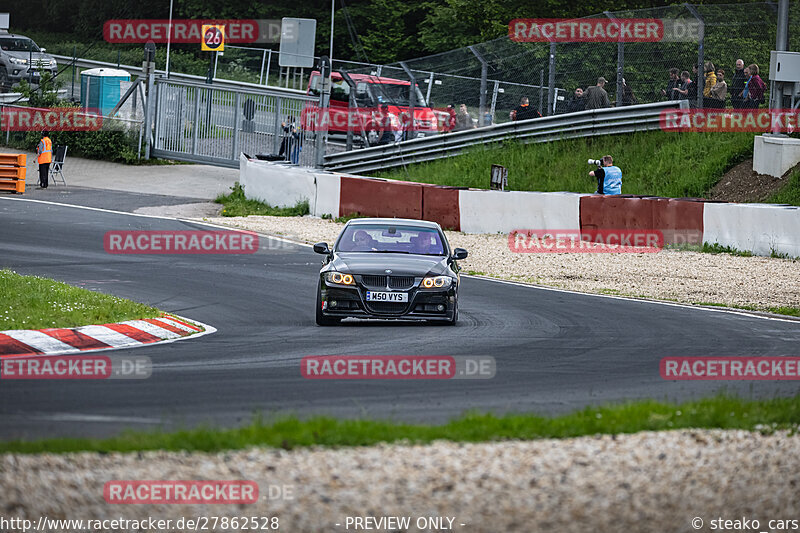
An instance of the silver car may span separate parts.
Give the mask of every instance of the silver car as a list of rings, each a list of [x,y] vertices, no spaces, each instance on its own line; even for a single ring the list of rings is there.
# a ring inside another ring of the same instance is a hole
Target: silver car
[[[27,37],[20,35],[0,32],[0,92],[6,92],[23,79],[35,85],[40,82],[42,72],[49,72],[54,76],[57,71],[57,62],[52,56],[45,54],[45,50],[38,47],[34,41]]]

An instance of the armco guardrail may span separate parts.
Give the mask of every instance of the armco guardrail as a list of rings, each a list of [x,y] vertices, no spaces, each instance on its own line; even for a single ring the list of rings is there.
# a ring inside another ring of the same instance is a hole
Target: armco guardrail
[[[28,101],[28,99],[23,97],[21,93],[11,92],[9,93],[0,93],[0,104],[6,104],[23,103]],[[58,90],[58,96],[62,98],[66,97],[69,91],[65,89]]]
[[[324,169],[361,173],[459,155],[472,146],[511,139],[529,143],[601,135],[606,135],[660,129],[659,117],[662,111],[688,107],[688,100],[663,102],[615,108],[602,109],[506,123],[470,130],[416,139],[388,145],[328,155],[324,158]]]
[[[249,89],[277,91],[289,95],[306,95],[305,91],[279,87],[269,86],[245,82],[214,78],[213,85],[217,87],[236,89]],[[75,62],[75,66],[79,68],[118,68],[129,72],[138,76],[142,74],[142,66],[125,65],[78,58]],[[175,81],[205,83],[207,77],[178,73],[171,71],[169,79]],[[60,68],[72,64],[73,58],[69,56],[52,55],[58,62]],[[154,74],[166,76],[166,72],[162,70],[156,70]],[[68,75],[66,69],[61,75]]]

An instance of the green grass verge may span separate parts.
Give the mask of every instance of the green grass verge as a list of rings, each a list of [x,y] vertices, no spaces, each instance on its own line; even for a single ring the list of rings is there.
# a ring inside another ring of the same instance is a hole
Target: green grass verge
[[[5,269],[0,271],[0,330],[21,329],[64,328],[93,324],[112,323],[127,320],[158,317],[163,312],[155,308],[128,300],[68,285],[64,283],[35,276],[24,276]]]
[[[799,170],[792,173],[787,179],[787,183],[783,187],[783,188],[773,195],[766,201],[769,203],[779,203],[788,204],[796,206],[800,206],[800,170]]]
[[[214,202],[224,205],[221,215],[229,217],[256,215],[283,216],[302,216],[310,213],[308,201],[303,201],[299,202],[293,207],[273,207],[265,203],[259,201],[246,198],[243,187],[237,182],[231,188],[231,193],[226,195],[221,195],[216,198]]]
[[[630,194],[675,197],[702,197],[709,191],[725,172],[741,161],[752,156],[753,134],[743,133],[670,133],[655,131],[568,140],[524,145],[518,142],[473,147],[465,155],[423,163],[409,165],[407,169],[397,168],[380,173],[380,177],[399,179],[453,186],[465,186],[485,189],[489,188],[490,168],[493,163],[508,167],[510,188],[514,190],[547,191],[563,191],[590,193],[596,189],[596,181],[588,177],[588,171],[592,170],[586,163],[587,159],[596,159],[606,154],[613,155],[615,163],[623,169],[623,193]]]
[[[415,425],[380,421],[346,420],[318,417],[303,421],[295,418],[283,418],[268,424],[259,419],[245,427],[222,430],[204,428],[167,433],[126,433],[118,437],[102,440],[65,438],[34,441],[12,441],[0,443],[0,452],[32,453],[49,452],[59,453],[85,451],[108,452],[127,452],[143,450],[179,450],[212,452],[257,446],[289,449],[311,446],[363,446],[386,442],[426,443],[442,439],[459,442],[477,442],[516,439],[564,438],[588,435],[630,433],[649,430],[668,430],[684,428],[713,428],[770,431],[778,429],[796,430],[800,421],[800,396],[765,400],[746,400],[724,396],[678,404],[663,403],[649,400],[611,406],[587,408],[564,416],[546,417],[529,414],[498,416],[487,414],[468,414],[443,425]]]

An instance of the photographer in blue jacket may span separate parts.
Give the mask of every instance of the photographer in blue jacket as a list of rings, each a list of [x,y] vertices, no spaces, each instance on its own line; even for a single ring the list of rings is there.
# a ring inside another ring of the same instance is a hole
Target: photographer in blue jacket
[[[601,160],[588,160],[588,164],[593,165],[597,165],[597,170],[589,171],[589,176],[596,178],[598,183],[597,194],[614,195],[621,194],[622,174],[621,169],[613,164],[613,159],[611,155],[604,155]]]

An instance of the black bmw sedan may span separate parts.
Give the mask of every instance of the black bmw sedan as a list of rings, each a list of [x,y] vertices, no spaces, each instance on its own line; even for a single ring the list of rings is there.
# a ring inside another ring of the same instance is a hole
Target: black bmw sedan
[[[348,317],[439,321],[454,326],[458,317],[459,260],[467,258],[467,251],[460,248],[452,250],[440,226],[433,222],[405,219],[362,218],[350,220],[339,235],[332,249],[325,243],[314,244],[314,252],[326,255],[318,284],[316,306],[316,323],[322,326],[333,325]]]

